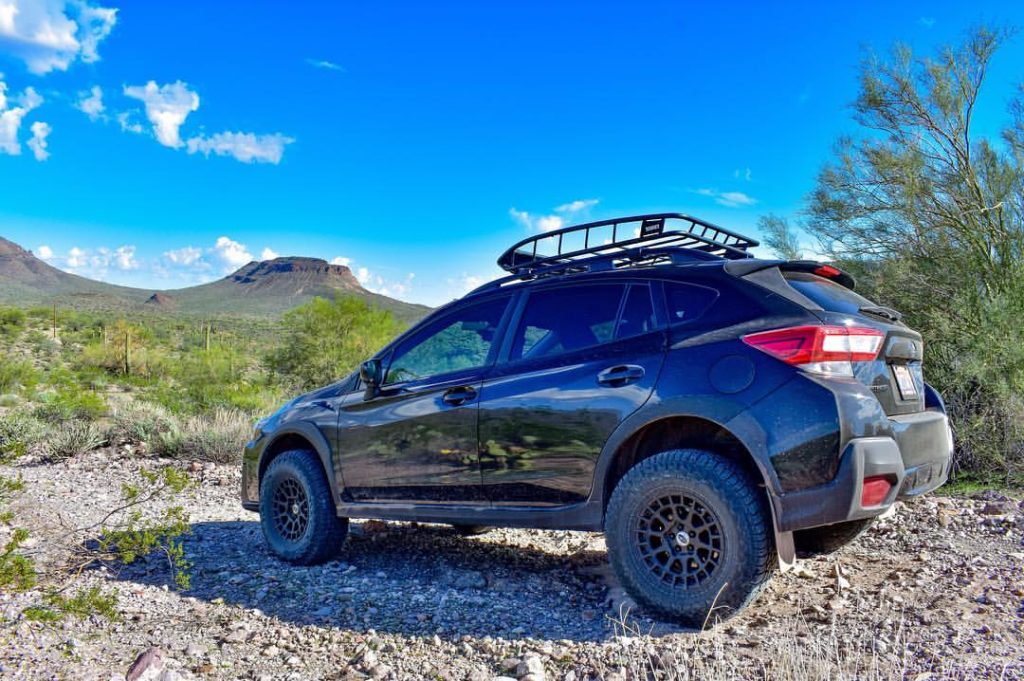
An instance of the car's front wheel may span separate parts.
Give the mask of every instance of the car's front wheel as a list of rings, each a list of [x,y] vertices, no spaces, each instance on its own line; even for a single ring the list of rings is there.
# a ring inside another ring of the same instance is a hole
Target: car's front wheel
[[[328,483],[319,459],[312,451],[292,450],[279,455],[272,461],[261,480],[260,491],[260,507],[261,525],[265,539],[272,552],[284,560],[297,564],[310,565],[323,562],[335,556],[340,549],[348,530],[348,520],[337,516]]]
[[[776,568],[776,557],[768,501],[763,492],[738,465],[711,452],[689,449],[666,451],[647,458],[628,471],[614,489],[606,513],[605,528],[610,560],[620,582],[635,600],[645,608],[692,627],[702,627],[705,622],[734,615],[755,597]]]

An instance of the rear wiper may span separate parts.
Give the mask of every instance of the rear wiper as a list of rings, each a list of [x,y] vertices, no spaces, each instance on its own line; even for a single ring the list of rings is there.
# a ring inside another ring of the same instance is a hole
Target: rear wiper
[[[861,306],[858,311],[864,313],[872,314],[878,316],[888,319],[894,322],[899,322],[902,318],[902,314],[894,309],[888,307],[875,305]]]

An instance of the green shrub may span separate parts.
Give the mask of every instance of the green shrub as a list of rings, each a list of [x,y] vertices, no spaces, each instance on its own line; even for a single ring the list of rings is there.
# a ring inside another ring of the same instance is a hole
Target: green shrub
[[[105,443],[104,437],[93,423],[86,421],[68,421],[57,426],[48,436],[45,442],[45,459],[50,462],[58,462],[67,460],[76,456],[96,449]]]
[[[178,588],[187,589],[191,586],[190,563],[185,559],[181,537],[190,531],[189,518],[183,507],[176,505],[168,507],[155,517],[145,517],[138,508],[151,506],[160,499],[180,494],[190,484],[187,475],[169,466],[154,472],[140,470],[141,484],[122,484],[122,498],[119,505],[124,511],[110,525],[104,528],[91,552],[92,560],[114,559],[129,564],[141,557],[157,552],[164,553]]]
[[[8,357],[0,357],[0,392],[10,392],[25,387],[32,387],[38,382],[39,376],[32,363],[26,360]]]
[[[158,434],[152,450],[157,455],[180,459],[195,459],[224,463],[237,462],[240,458],[242,449],[252,430],[251,423],[245,415],[235,410],[217,408],[207,413],[186,418],[180,426]]]
[[[29,558],[17,551],[28,538],[28,531],[18,527],[0,550],[0,592],[13,591],[26,591],[35,585],[37,577],[33,562]]]
[[[305,389],[326,385],[345,376],[361,362],[369,357],[398,333],[401,327],[389,312],[370,307],[366,302],[354,297],[340,296],[331,301],[317,298],[285,314],[280,326],[283,341],[267,357],[268,366],[297,388]]]
[[[21,333],[25,326],[26,316],[22,310],[15,308],[5,308],[0,310],[0,336],[15,337]]]
[[[23,612],[24,617],[32,621],[43,622],[54,622],[62,620],[69,615],[79,619],[84,619],[95,615],[111,621],[119,620],[119,614],[116,609],[117,599],[115,595],[103,595],[98,586],[93,586],[86,589],[80,589],[73,596],[68,597],[59,592],[50,592],[43,597],[44,605],[27,607]]]
[[[98,393],[73,386],[62,386],[53,393],[45,396],[42,403],[37,407],[35,412],[37,417],[43,420],[55,423],[71,420],[94,420],[105,415],[107,411],[107,406],[103,398]]]
[[[20,411],[11,411],[0,417],[0,463],[6,462],[25,454],[28,449],[42,438],[45,428],[41,422],[31,415]]]
[[[177,419],[161,405],[148,402],[134,400],[113,408],[112,414],[112,424],[107,433],[108,439],[112,442],[153,443],[163,433],[178,430],[179,426]]]

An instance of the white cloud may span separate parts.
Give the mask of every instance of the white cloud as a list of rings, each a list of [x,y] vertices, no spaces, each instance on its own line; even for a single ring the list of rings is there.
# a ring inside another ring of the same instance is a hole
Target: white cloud
[[[524,211],[520,211],[514,208],[510,208],[510,216],[530,231],[535,231],[548,232],[563,227],[563,218],[558,215],[534,215]]]
[[[197,136],[187,140],[188,153],[202,153],[208,157],[211,153],[222,156],[231,156],[244,163],[268,163],[276,165],[280,162],[286,146],[296,140],[279,133],[260,135],[238,132],[223,132],[208,136]]]
[[[0,0],[0,51],[23,61],[30,72],[41,75],[56,70],[64,71],[77,59],[89,63],[99,60],[98,44],[109,35],[116,22],[117,10],[92,5],[86,0]]]
[[[565,227],[565,218],[574,216],[588,210],[599,203],[599,199],[579,199],[555,207],[553,214],[533,214],[510,207],[509,214],[514,220],[530,231],[549,232]]]
[[[338,256],[332,259],[330,263],[334,265],[338,265],[346,267],[350,266],[352,262],[352,258]]]
[[[32,137],[27,143],[37,161],[45,161],[50,155],[47,150],[48,144],[46,140],[52,129],[48,123],[36,121],[31,126]]]
[[[44,260],[50,260],[53,256],[53,252],[51,248],[47,245],[40,245],[37,250],[36,255],[40,258]]]
[[[572,214],[587,210],[600,203],[598,199],[582,199],[580,200],[575,200],[565,204],[556,207],[555,212],[562,213]]]
[[[744,169],[738,169],[734,170],[733,177],[736,179],[742,179],[746,181],[751,181],[752,177],[751,169],[748,167]]]
[[[225,271],[232,271],[254,260],[246,246],[225,236],[221,236],[216,241],[214,246],[208,251],[225,269]]]
[[[144,132],[143,126],[132,118],[132,112],[120,112],[116,117],[122,131],[131,133],[140,134]]]
[[[136,250],[135,245],[122,245],[113,250],[107,247],[99,247],[95,249],[84,249],[76,246],[69,249],[67,255],[62,257],[53,255],[52,251],[46,247],[40,247],[41,258],[45,248],[49,255],[46,259],[53,260],[57,265],[82,275],[101,280],[106,279],[111,269],[122,271],[129,271],[138,269],[141,265],[135,256]]]
[[[281,256],[279,254],[268,247],[265,247],[262,251],[259,259],[263,261],[268,260],[272,260]]]
[[[42,104],[43,100],[32,87],[28,87],[17,97],[7,97],[7,86],[0,73],[0,153],[5,153],[11,155],[21,155],[21,145],[17,137],[23,120],[28,113]]]
[[[124,86],[124,95],[144,102],[147,118],[152,124],[157,140],[165,146],[176,148],[183,146],[179,131],[189,114],[198,109],[200,101],[197,93],[188,89],[188,85],[180,81],[159,86],[152,79],[144,86]]]
[[[113,254],[114,263],[119,270],[131,270],[138,269],[139,264],[135,257],[136,246],[122,246],[117,248]]]
[[[357,278],[365,289],[371,292],[394,298],[404,297],[410,292],[415,275],[414,273],[408,273],[403,279],[397,280],[389,280],[380,275],[372,274],[365,267],[361,267],[357,274]]]
[[[93,86],[90,91],[86,92],[80,93],[76,107],[87,115],[90,120],[96,120],[103,116],[105,109],[102,99],[102,89],[98,86]]]
[[[933,27],[936,23],[936,19],[933,17],[923,16],[919,18],[918,23],[924,27],[929,29]]]
[[[756,199],[742,192],[735,191],[721,192],[715,189],[705,188],[694,190],[696,194],[714,199],[716,203],[728,207],[739,207],[752,206],[758,203]]]
[[[345,68],[338,64],[327,60],[319,60],[310,58],[305,61],[310,65],[320,69],[344,72]]]
[[[202,250],[194,247],[188,246],[179,249],[168,251],[163,254],[165,259],[174,265],[185,266],[190,266],[198,262],[202,256]]]
[[[547,232],[556,230],[562,228],[564,223],[562,217],[553,215],[539,216],[536,221],[536,225],[539,230],[543,232]]]

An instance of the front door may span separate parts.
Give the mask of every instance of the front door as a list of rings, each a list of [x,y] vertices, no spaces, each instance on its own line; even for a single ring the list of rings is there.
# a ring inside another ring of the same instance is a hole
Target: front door
[[[369,397],[355,396],[340,406],[338,452],[345,491],[355,501],[468,502],[480,500],[480,473],[477,446],[479,396],[484,373],[493,361],[495,342],[510,295],[504,295],[454,310],[429,321],[397,344],[384,359],[386,374],[378,395]]]
[[[506,361],[500,362],[484,381],[480,404],[480,450],[482,479],[486,495],[497,505],[566,505],[585,501],[591,490],[595,465],[603,446],[618,424],[642,405],[652,393],[665,353],[664,315],[656,315],[649,283],[584,284],[531,291],[513,332]]]

